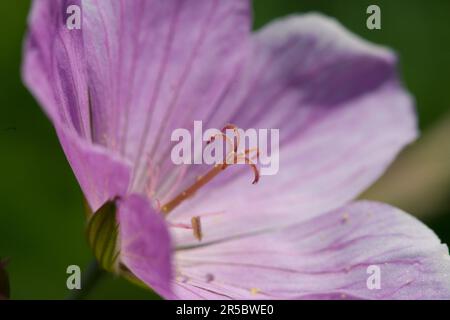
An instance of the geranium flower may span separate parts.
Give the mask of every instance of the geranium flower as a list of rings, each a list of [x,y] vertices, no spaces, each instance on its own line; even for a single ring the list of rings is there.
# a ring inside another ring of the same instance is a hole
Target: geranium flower
[[[65,153],[93,212],[115,198],[119,231],[117,262],[120,270],[127,270],[165,298],[282,298],[450,298],[450,261],[447,248],[425,225],[402,211],[380,203],[352,200],[380,176],[402,148],[416,138],[417,130],[412,98],[398,80],[395,54],[389,50],[369,43],[348,32],[334,20],[315,14],[291,16],[274,22],[255,33],[251,32],[251,4],[244,0],[200,0],[90,1],[39,0],[33,2],[24,54],[23,74],[25,82],[52,121]],[[221,128],[231,123],[240,128],[278,128],[280,132],[280,165],[278,175],[261,177],[257,184],[252,185],[248,166],[231,165],[218,173],[204,165],[177,166],[172,163],[170,134],[177,128],[192,128],[194,120],[201,120],[206,128]],[[82,16],[81,30],[66,28],[67,6],[80,5]],[[380,288],[371,288],[367,283],[373,266],[379,268]]]

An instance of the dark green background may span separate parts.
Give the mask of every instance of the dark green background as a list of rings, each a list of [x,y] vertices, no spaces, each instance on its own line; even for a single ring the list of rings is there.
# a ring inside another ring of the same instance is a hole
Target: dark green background
[[[0,83],[0,169],[0,255],[12,258],[8,268],[10,274],[13,298],[62,298],[67,295],[65,270],[70,263],[85,266],[91,258],[84,234],[84,218],[81,192],[65,159],[50,123],[22,84],[20,77],[21,49],[29,1],[18,0],[14,1],[0,1],[0,68],[1,72]],[[450,108],[450,89],[448,80],[450,76],[450,0],[410,1],[313,0],[307,1],[255,0],[255,27],[258,28],[274,18],[297,12],[318,11],[335,17],[351,30],[374,42],[385,44],[393,48],[400,54],[402,73],[408,87],[417,98],[421,129],[429,128]],[[89,297],[94,298],[149,298],[154,297],[151,293],[127,283],[123,280],[107,276]],[[366,7],[371,4],[378,4],[382,11],[382,31],[371,31],[366,29]],[[439,234],[444,241],[450,242],[450,231],[444,225],[450,226],[448,214],[438,220],[427,221]]]

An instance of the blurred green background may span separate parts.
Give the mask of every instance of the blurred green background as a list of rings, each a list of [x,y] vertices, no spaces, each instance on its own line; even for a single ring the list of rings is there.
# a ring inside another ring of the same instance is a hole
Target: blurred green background
[[[22,40],[26,29],[26,19],[30,2],[24,0],[0,1],[0,31],[1,35],[0,52],[0,144],[1,148],[0,165],[0,257],[10,257],[9,270],[12,288],[12,299],[62,299],[69,293],[66,287],[66,268],[73,263],[85,267],[92,258],[83,233],[85,225],[81,192],[63,154],[51,125],[34,100],[21,83],[20,72]],[[400,54],[403,77],[410,91],[416,96],[421,129],[426,133],[440,131],[439,139],[431,138],[423,144],[433,144],[439,146],[422,150],[437,150],[436,155],[421,151],[437,169],[436,177],[447,180],[450,141],[448,135],[449,121],[442,122],[450,108],[450,89],[448,80],[450,75],[450,0],[419,1],[403,0],[372,1],[356,0],[256,0],[254,4],[255,12],[255,29],[275,18],[289,14],[311,11],[319,11],[336,18],[352,31],[372,41],[390,46]],[[385,197],[384,191],[392,187],[389,181],[397,183],[406,176],[396,172],[405,167],[416,168],[416,164],[410,155],[405,165],[400,160],[395,169],[390,170],[373,193],[369,192],[368,197],[405,204],[407,211],[417,215],[436,231],[444,242],[450,243],[450,199],[449,184],[439,184],[439,200],[432,199],[435,192],[420,192],[421,179],[400,181],[400,185],[414,183],[420,190],[415,192],[425,198],[410,202],[407,195],[401,195],[403,199]],[[155,298],[152,293],[108,275],[91,294],[88,298]],[[366,28],[366,8],[371,4],[380,5],[382,13],[382,30],[371,31]],[[422,174],[428,177],[426,166],[418,164]],[[414,144],[409,151],[412,156],[416,153]],[[426,207],[427,199],[435,205]],[[416,207],[411,207],[411,203],[418,203]]]

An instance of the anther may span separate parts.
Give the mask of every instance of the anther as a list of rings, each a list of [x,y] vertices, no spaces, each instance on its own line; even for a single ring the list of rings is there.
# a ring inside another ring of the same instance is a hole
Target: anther
[[[202,233],[201,222],[200,218],[201,217],[195,216],[191,218],[191,223],[193,231],[194,237],[199,241],[201,241],[202,237]]]

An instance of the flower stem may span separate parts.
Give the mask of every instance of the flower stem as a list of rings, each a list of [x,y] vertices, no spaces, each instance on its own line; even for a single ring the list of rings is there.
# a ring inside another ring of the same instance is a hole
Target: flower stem
[[[85,298],[91,291],[99,281],[102,277],[104,275],[104,271],[100,267],[96,259],[93,259],[89,264],[86,271],[82,273],[81,285],[81,289],[77,290],[73,290],[66,298],[66,300],[81,300]]]

